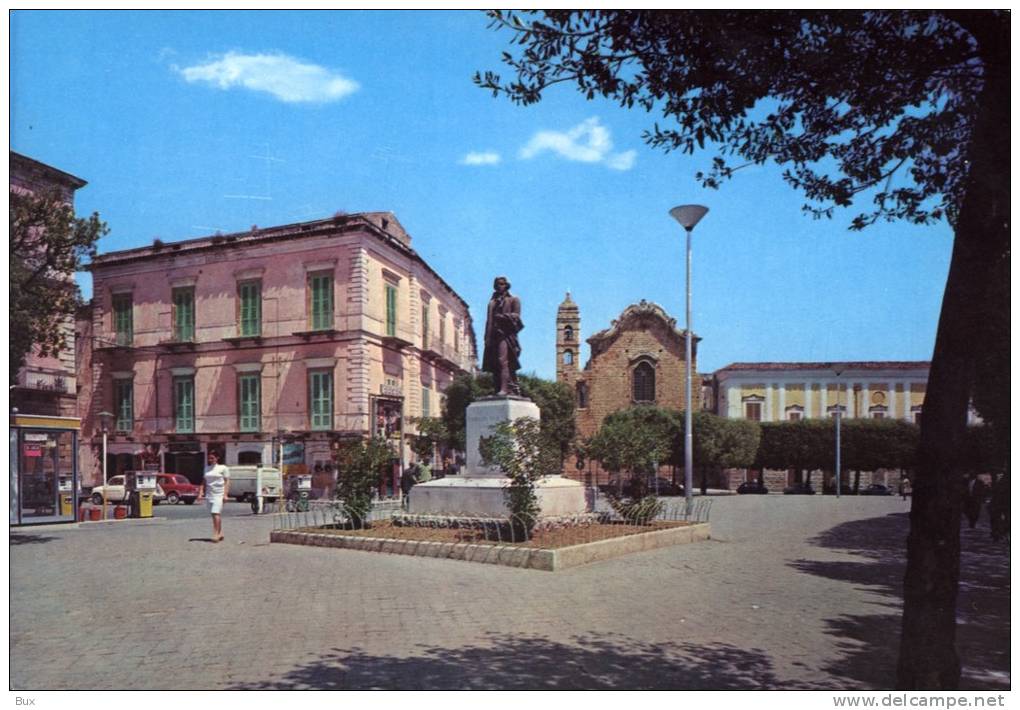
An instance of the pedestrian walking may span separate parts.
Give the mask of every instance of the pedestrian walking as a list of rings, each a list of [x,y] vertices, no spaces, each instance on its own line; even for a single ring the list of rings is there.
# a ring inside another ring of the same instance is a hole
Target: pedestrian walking
[[[211,514],[213,527],[213,542],[217,543],[223,540],[222,525],[222,509],[223,503],[229,491],[229,469],[219,462],[218,453],[210,451],[207,458],[208,464],[203,477],[203,485],[199,493],[199,497],[205,496]]]
[[[906,500],[911,493],[911,482],[907,476],[903,476],[900,481],[899,490],[902,500]]]
[[[974,529],[980,516],[981,511],[987,492],[986,484],[975,474],[971,474],[967,483],[967,488],[964,500],[964,512],[968,520],[970,529]]]
[[[416,482],[415,478],[416,464],[409,464],[402,473],[400,481],[400,486],[402,494],[402,507],[407,511],[409,504],[409,494],[413,486]]]
[[[424,483],[432,480],[432,473],[430,463],[431,458],[426,456],[419,465],[416,477],[416,483]]]

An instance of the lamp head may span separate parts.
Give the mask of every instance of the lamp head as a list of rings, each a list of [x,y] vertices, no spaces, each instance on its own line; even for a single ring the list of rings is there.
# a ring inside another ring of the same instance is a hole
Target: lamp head
[[[682,205],[673,208],[669,211],[670,215],[688,231],[692,230],[697,223],[702,219],[705,214],[709,211],[707,207],[700,205]]]
[[[108,432],[110,427],[111,422],[115,415],[112,413],[105,411],[103,411],[98,414],[99,420],[100,418],[101,431]]]

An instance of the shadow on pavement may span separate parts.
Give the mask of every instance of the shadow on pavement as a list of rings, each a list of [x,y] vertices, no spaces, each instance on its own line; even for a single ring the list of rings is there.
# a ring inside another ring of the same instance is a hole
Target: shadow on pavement
[[[836,637],[843,657],[825,669],[835,676],[852,680],[861,687],[894,688],[900,633],[903,577],[906,564],[906,539],[909,528],[908,514],[893,514],[882,517],[855,521],[836,526],[809,541],[819,547],[849,553],[852,558],[841,561],[796,560],[790,565],[802,572],[849,583],[884,598],[887,613],[868,615],[844,615],[829,619],[827,632]],[[1009,546],[993,542],[985,525],[971,531],[964,526],[961,530],[961,561],[959,595],[957,605],[957,648],[963,667],[961,690],[1010,688],[1010,611]]]
[[[512,638],[493,638],[491,645],[474,645],[457,648],[422,647],[419,655],[404,657],[368,654],[357,648],[336,650],[307,665],[296,667],[278,679],[236,686],[232,689],[397,689],[410,690],[443,689],[497,690],[546,689],[600,690],[609,689],[767,689],[780,687],[767,656],[762,651],[719,644],[708,646],[667,643],[651,644],[620,637],[582,637],[569,644],[536,637]]]
[[[188,542],[198,542],[213,543],[217,543],[217,540],[207,537],[192,537],[194,538],[189,538]]]
[[[22,534],[12,533],[10,536],[10,545],[32,544],[45,543],[58,539],[57,537],[34,534]]]

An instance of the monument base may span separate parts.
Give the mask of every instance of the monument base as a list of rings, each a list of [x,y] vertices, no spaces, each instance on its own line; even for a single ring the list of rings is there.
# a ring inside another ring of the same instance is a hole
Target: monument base
[[[454,476],[415,485],[410,492],[408,512],[412,514],[467,516],[505,516],[510,514],[505,501],[504,490],[510,483],[507,477]],[[559,476],[550,476],[535,482],[535,493],[541,510],[540,517],[552,517],[573,515],[586,512],[587,506],[584,486],[579,482]]]
[[[504,492],[511,482],[498,467],[484,466],[479,446],[482,437],[490,436],[494,427],[502,422],[528,418],[540,420],[540,408],[529,399],[515,396],[494,396],[482,398],[470,404],[466,411],[466,465],[464,474],[431,481],[413,486],[409,495],[408,512],[412,514],[463,516],[505,516],[510,514],[505,502]],[[541,511],[540,517],[568,516],[586,512],[587,506],[584,486],[579,482],[557,475],[544,478],[536,482],[535,491]]]

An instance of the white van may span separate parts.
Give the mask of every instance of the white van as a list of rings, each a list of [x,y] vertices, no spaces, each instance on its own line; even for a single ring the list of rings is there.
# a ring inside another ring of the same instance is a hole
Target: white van
[[[229,496],[240,502],[249,501],[254,503],[257,495],[262,495],[264,503],[275,503],[283,494],[282,474],[279,468],[249,465],[229,465]],[[261,494],[257,486],[257,479],[261,484]]]

